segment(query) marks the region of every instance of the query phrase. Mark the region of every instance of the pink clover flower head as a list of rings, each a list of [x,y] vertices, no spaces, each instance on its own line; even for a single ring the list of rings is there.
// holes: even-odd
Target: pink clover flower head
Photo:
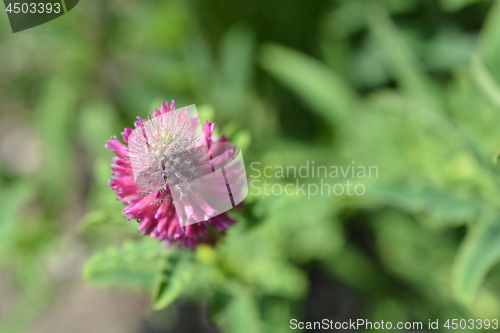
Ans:
[[[187,112],[174,112],[176,102],[172,101],[170,105],[164,102],[146,120],[138,117],[134,124],[135,129],[126,127],[122,133],[123,143],[115,137],[107,141],[106,149],[113,151],[115,155],[111,160],[112,175],[109,184],[117,195],[117,199],[127,206],[121,211],[129,220],[136,219],[139,224],[138,231],[164,242],[166,246],[176,243],[184,247],[194,248],[199,243],[215,244],[222,234],[236,221],[224,213],[206,219],[200,222],[183,226],[181,222],[172,198],[172,192],[168,184],[177,184],[185,191],[191,191],[189,180],[199,177],[201,168],[199,164],[203,158],[200,147],[230,141],[224,136],[217,140],[213,133],[216,124],[206,121],[200,133],[196,133],[198,118],[189,117]],[[231,158],[231,150],[217,156],[221,165]],[[200,205],[202,210],[213,211],[208,201]],[[227,191],[225,184],[223,190]],[[223,189],[215,189],[216,192]]]

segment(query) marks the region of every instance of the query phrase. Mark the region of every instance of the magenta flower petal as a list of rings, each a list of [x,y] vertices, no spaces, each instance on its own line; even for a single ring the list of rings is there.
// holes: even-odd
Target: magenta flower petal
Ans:
[[[121,202],[126,206],[122,212],[128,219],[135,219],[139,222],[138,231],[162,241],[167,247],[175,243],[185,247],[193,248],[200,243],[214,244],[226,230],[230,226],[236,222],[225,213],[198,223],[182,227],[175,207],[172,201],[172,196],[168,184],[164,180],[166,176],[166,171],[159,168],[147,169],[143,170],[144,178],[134,178],[129,149],[129,138],[134,130],[133,128],[125,128],[122,133],[123,143],[114,137],[107,141],[105,148],[114,152],[116,157],[111,159],[112,176],[109,183]],[[216,124],[207,121],[203,126],[202,134],[208,144],[216,141],[212,136]],[[214,210],[208,202],[202,201],[193,206],[193,211],[209,216]],[[155,109],[153,113],[149,118],[163,115],[175,109],[175,101],[170,104],[163,102],[159,109]],[[144,152],[154,154],[154,139],[145,135]],[[181,161],[183,156],[170,160],[163,158],[162,163],[163,168],[175,165],[180,162],[187,163],[188,159]],[[146,119],[138,117],[134,124],[134,128],[146,133],[147,129]],[[230,157],[227,152],[219,153],[214,151],[216,163],[225,163]],[[228,142],[227,137],[223,136],[217,142]],[[228,191],[225,189],[215,189],[214,193]],[[194,126],[187,123],[188,130],[194,130]],[[168,135],[168,130],[177,131],[167,128],[163,134]],[[182,174],[177,176],[182,178]]]

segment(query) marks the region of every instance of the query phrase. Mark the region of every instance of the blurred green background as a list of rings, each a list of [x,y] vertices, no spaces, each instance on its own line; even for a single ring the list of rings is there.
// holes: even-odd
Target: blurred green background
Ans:
[[[500,4],[495,1],[453,0],[203,0],[179,1],[82,0],[75,9],[55,21],[12,35],[5,11],[0,14],[0,332],[72,333],[157,332],[290,332],[290,319],[304,321],[364,319],[387,322],[440,320],[441,325],[448,319],[500,319],[500,174],[498,165],[500,113]],[[378,177],[349,180],[365,185],[365,195],[258,195],[252,187],[243,207],[229,212],[238,222],[215,248],[201,246],[195,251],[164,250],[155,240],[136,234],[137,222],[122,219],[120,205],[108,185],[111,152],[104,149],[105,140],[133,124],[136,116],[146,117],[163,100],[175,99],[178,106],[196,104],[202,120],[213,119],[219,134],[225,134],[242,147],[248,176],[258,176],[249,164],[259,161],[258,170],[268,166],[301,166],[314,161],[316,166],[377,166]],[[255,179],[281,185],[296,184],[295,178],[261,178]],[[300,184],[320,184],[320,178],[299,179]],[[345,179],[324,178],[328,184],[345,183]]]

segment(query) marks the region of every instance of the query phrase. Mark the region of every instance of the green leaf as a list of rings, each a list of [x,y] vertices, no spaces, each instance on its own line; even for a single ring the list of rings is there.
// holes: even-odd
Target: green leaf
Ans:
[[[416,222],[405,213],[399,213],[393,210],[389,210],[373,218],[370,226],[374,231],[378,256],[381,262],[391,273],[413,285],[423,293],[431,296],[438,293],[445,297],[449,296],[450,292],[448,284],[443,284],[443,279],[448,278],[456,247],[455,237],[447,230],[434,230]],[[415,262],[420,263],[415,266]]]
[[[247,103],[247,95],[249,86],[253,71],[255,52],[255,37],[251,28],[245,25],[237,24],[227,30],[221,41],[220,49],[221,55],[220,68],[213,87],[215,100],[217,101],[218,111],[228,116],[234,117],[234,110],[239,109]]]
[[[86,230],[91,227],[95,225],[99,225],[107,222],[108,220],[108,214],[105,213],[107,212],[101,211],[93,211],[85,214],[80,221],[80,225],[82,230]]]
[[[100,101],[87,101],[81,108],[79,114],[78,127],[80,139],[89,154],[94,157],[108,158],[114,154],[104,148],[104,145],[112,133],[117,133],[114,124],[117,124],[116,110],[113,107],[109,102],[98,100]]]
[[[371,259],[367,257],[365,253],[354,246],[347,245],[340,254],[330,258],[326,258],[320,262],[325,266],[325,268],[332,273],[339,279],[345,283],[368,295],[373,295],[378,296],[387,294],[390,290],[391,286],[390,282],[378,266]]]
[[[232,299],[230,293],[226,290],[221,290],[222,288],[214,289],[214,293],[209,297],[207,299],[208,317],[210,318],[211,322],[216,323],[219,327],[223,323],[225,318],[225,314]]]
[[[366,1],[352,0],[342,2],[335,6],[335,9],[325,15],[322,23],[323,27],[324,33],[337,39],[344,39],[357,32],[361,31],[365,26],[366,22],[364,12]]]
[[[266,295],[277,296],[292,299],[300,299],[307,293],[307,276],[303,271],[289,262],[285,256],[284,249],[281,242],[273,241],[273,235],[268,235],[261,229],[250,232],[240,227],[234,226],[227,238],[217,246],[217,255],[220,261],[220,267],[231,276],[236,276],[241,281]]]
[[[496,108],[500,109],[500,86],[496,80],[490,72],[482,60],[479,56],[475,56],[472,60],[470,69],[472,77],[474,81],[479,89],[483,94]]]
[[[403,89],[415,97],[424,101],[428,104],[441,110],[444,105],[444,95],[442,89],[423,72],[416,57],[396,28],[391,21],[389,16],[383,7],[374,2],[367,11],[367,16],[370,30],[384,53],[387,65],[396,79]]]
[[[221,132],[226,136],[230,138],[230,141],[234,143],[239,146],[242,152],[245,152],[251,142],[251,135],[250,131],[244,128],[238,123],[233,121],[226,124]]]
[[[270,333],[290,333],[290,322],[291,318],[294,318],[296,314],[292,312],[293,307],[292,302],[287,301],[280,299],[269,299],[262,305],[264,309],[262,310],[263,317],[263,321],[262,323],[264,327],[263,332]]]
[[[248,290],[241,287],[233,289],[233,299],[228,305],[226,314],[227,322],[223,327],[223,332],[240,333],[258,333],[262,332],[262,319],[260,315],[257,301],[254,295]]]
[[[150,290],[153,289],[158,262],[165,250],[160,242],[148,238],[135,242],[126,242],[121,246],[117,248],[111,248],[104,251],[93,254],[85,263],[83,269],[83,278],[90,284],[102,286],[141,288]]]
[[[432,218],[432,223],[438,223],[442,226],[459,225],[463,224],[475,219],[481,214],[495,209],[495,206],[489,204],[483,200],[477,199],[466,194],[462,194],[456,191],[432,187],[418,186],[412,186],[408,184],[399,183],[397,184],[376,185],[367,188],[365,199],[378,205],[385,205],[389,206],[416,214],[424,214]]]
[[[43,181],[49,200],[55,204],[59,200],[63,200],[66,198],[67,188],[72,182],[73,153],[74,151],[71,146],[72,131],[71,126],[73,119],[79,90],[77,80],[63,76],[53,76],[45,85],[40,98],[37,102],[37,108],[35,111],[38,117],[38,122],[42,136],[46,156],[44,168]]]
[[[363,0],[350,0],[348,1],[339,1],[331,12],[324,15],[323,22],[323,28],[324,32],[336,39],[343,39],[349,37],[365,28],[366,24],[366,5],[370,2]],[[380,0],[386,10],[393,14],[403,14],[413,11],[419,4],[419,0],[393,1],[395,0]],[[460,1],[458,0],[450,0],[453,1]]]
[[[172,303],[183,291],[186,283],[191,279],[194,267],[193,262],[192,253],[187,252],[191,250],[184,250],[177,252],[168,252],[163,258],[163,262],[156,278],[152,299],[153,307],[158,310],[166,307]]]
[[[343,231],[335,217],[335,207],[332,199],[329,195],[319,196],[308,198],[297,196],[283,196],[269,197],[265,200],[259,201],[255,206],[255,215],[263,217],[263,222],[254,232],[261,238],[269,239],[279,247],[281,251],[286,251],[290,257],[299,262],[306,262],[310,260],[332,255],[340,250],[344,244]],[[295,193],[295,188],[291,186],[288,190]]]
[[[325,65],[318,61],[312,58],[294,50],[286,47],[274,44],[266,44],[261,48],[260,61],[261,66],[280,81],[291,89],[299,96],[319,115],[334,125],[339,119],[346,119],[352,108],[356,95],[350,86],[338,75]]]
[[[301,270],[294,266],[284,261],[272,260],[266,260],[262,258],[259,260],[253,261],[251,267],[247,267],[244,271],[255,284],[258,289],[265,294],[279,296],[291,299],[301,299],[306,294],[308,283],[306,274]],[[252,274],[252,270],[258,271]]]
[[[19,182],[12,185],[3,187],[0,193],[0,210],[1,214],[0,229],[0,258],[4,253],[8,253],[16,240],[16,234],[20,227],[19,224],[19,216],[24,205],[34,197],[34,187],[27,183],[23,182]]]
[[[138,224],[135,220],[129,221],[123,217],[123,215],[119,213],[113,213],[103,210],[97,210],[86,213],[79,222],[82,231],[86,231],[91,228],[96,226],[105,225],[123,226],[128,228],[137,232]]]
[[[479,44],[479,50],[481,57],[486,63],[491,70],[493,75],[497,80],[500,79],[500,2],[495,1],[487,16],[479,36],[480,37]]]
[[[412,123],[413,124],[426,126],[447,141],[449,146],[459,150],[466,149],[476,160],[486,174],[494,175],[491,162],[491,158],[485,158],[474,140],[465,132],[459,130],[452,121],[439,112],[437,109],[428,107],[417,99],[391,92],[383,92],[375,94],[372,98],[372,101],[378,110],[385,112],[389,111],[394,113],[398,113],[407,117],[411,117]]]
[[[446,10],[451,11],[458,11],[469,5],[470,5],[476,2],[483,1],[481,0],[441,0],[440,2],[442,7]]]
[[[497,215],[479,222],[470,227],[465,238],[460,247],[454,263],[453,276],[453,291],[457,300],[466,304],[472,302],[488,271],[496,264],[500,261],[500,219]]]

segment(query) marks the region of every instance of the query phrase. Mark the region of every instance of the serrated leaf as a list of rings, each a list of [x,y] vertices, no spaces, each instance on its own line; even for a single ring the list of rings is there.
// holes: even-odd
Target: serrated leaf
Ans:
[[[153,307],[158,310],[166,307],[172,303],[183,291],[185,283],[186,283],[190,280],[193,273],[193,265],[192,254],[186,251],[172,252],[165,255],[159,271],[157,274],[152,299]]]
[[[474,298],[486,275],[491,268],[500,261],[500,219],[498,215],[477,223],[470,227],[464,240],[461,245],[454,263],[453,278],[453,291],[457,300],[464,303],[470,303]]]
[[[83,269],[83,278],[89,283],[94,285],[127,287],[147,289],[149,290],[153,289],[159,259],[167,250],[163,248],[162,244],[152,239],[147,238],[137,242],[126,242],[122,246],[110,248],[104,251],[93,254],[85,263]]]

